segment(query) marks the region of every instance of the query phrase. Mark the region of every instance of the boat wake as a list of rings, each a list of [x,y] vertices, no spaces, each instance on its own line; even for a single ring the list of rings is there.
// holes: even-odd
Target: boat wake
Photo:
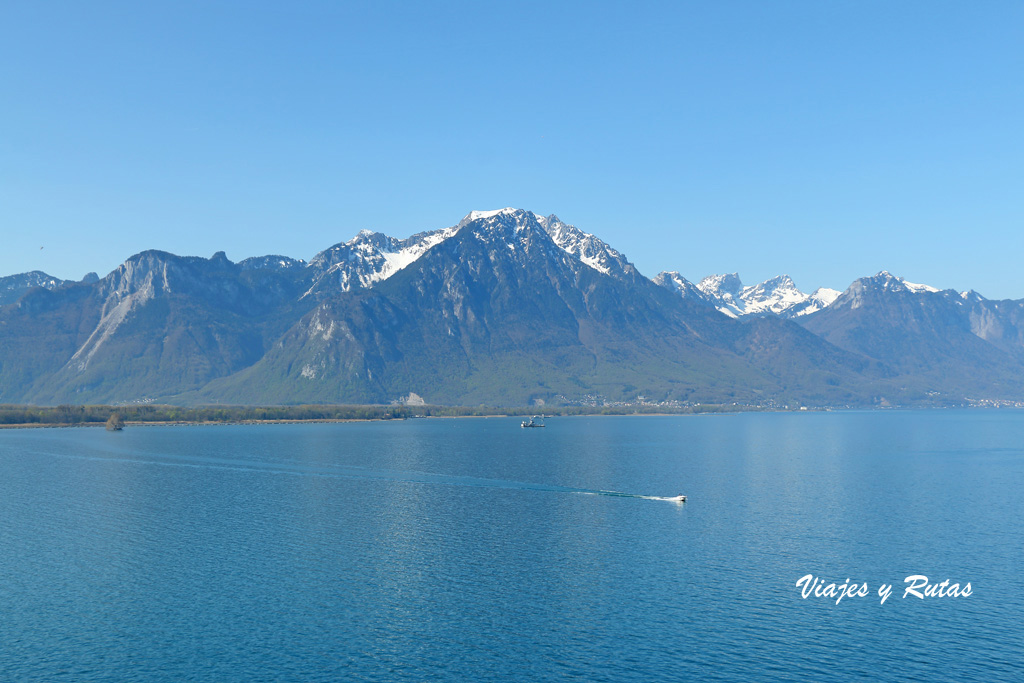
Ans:
[[[411,484],[456,486],[561,493],[638,499],[682,503],[686,501],[686,496],[665,497],[606,490],[597,490],[505,480],[440,474],[408,470],[391,470],[340,464],[314,464],[291,461],[264,461],[179,454],[161,454],[141,453],[122,450],[120,452],[66,453],[45,453],[49,455],[80,460],[114,462],[126,464],[197,468],[263,474],[323,477],[360,480],[386,481]]]
[[[579,490],[575,492],[586,495],[596,495],[618,497],[633,498],[680,503],[686,502],[687,498],[685,495],[681,495],[669,497],[663,496],[654,496],[612,491],[601,491]]]

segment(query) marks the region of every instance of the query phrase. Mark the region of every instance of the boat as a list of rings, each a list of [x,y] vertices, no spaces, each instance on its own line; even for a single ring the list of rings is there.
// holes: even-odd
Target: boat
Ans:
[[[685,495],[680,495],[673,497],[669,498],[670,501],[679,502],[686,502],[687,498]]]
[[[542,417],[534,416],[528,420],[524,420],[521,424],[521,428],[536,428],[545,427],[545,425]]]

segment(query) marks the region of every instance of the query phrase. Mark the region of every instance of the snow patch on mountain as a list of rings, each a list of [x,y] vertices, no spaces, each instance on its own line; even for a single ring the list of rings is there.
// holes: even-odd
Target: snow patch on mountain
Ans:
[[[373,277],[369,278],[368,282],[383,281],[413,263],[431,248],[449,238],[455,233],[455,229],[449,228],[426,234],[420,240],[401,246],[397,251],[380,252],[384,260],[384,265],[380,272]]]
[[[302,297],[329,283],[335,283],[344,292],[357,288],[367,288],[387,279],[416,261],[431,248],[449,238],[459,229],[455,227],[420,233],[403,240],[363,229],[351,240],[334,246],[316,255],[307,265],[317,273],[313,285]]]
[[[545,217],[537,216],[538,221],[557,245],[568,253],[580,259],[583,263],[600,272],[622,279],[636,274],[635,267],[627,260],[625,256],[592,234],[584,232],[575,226],[562,222],[555,214]]]
[[[820,288],[810,295],[800,291],[788,275],[781,275],[752,286],[744,286],[737,273],[711,275],[703,279],[695,286],[718,310],[734,318],[750,315],[774,315],[786,318],[793,318],[811,314],[832,304],[840,294],[836,289]],[[665,282],[656,280],[658,284],[665,286]]]
[[[765,313],[772,313],[778,315],[791,308],[804,303],[810,297],[798,289],[792,280],[788,275],[781,275],[754,286],[745,288],[739,297],[745,304],[745,314],[750,315]]]
[[[478,221],[484,221],[484,227],[495,228],[500,227],[509,228],[514,226],[514,232],[518,235],[525,231],[539,226],[562,251],[591,268],[606,275],[625,280],[635,278],[638,274],[634,266],[627,260],[625,256],[592,234],[583,231],[573,225],[565,223],[553,214],[546,216],[530,211],[508,207],[503,209],[484,211],[471,211],[455,228],[459,229]],[[477,237],[483,239],[486,235],[478,230]]]
[[[359,288],[369,288],[389,278],[418,260],[428,251],[468,226],[473,230],[475,238],[486,241],[499,240],[510,250],[529,249],[533,241],[529,234],[535,230],[547,235],[539,244],[554,244],[566,255],[601,273],[622,279],[631,279],[638,276],[636,269],[623,255],[595,236],[563,222],[555,215],[545,216],[526,210],[508,207],[494,210],[472,210],[454,227],[417,234],[403,241],[380,233],[364,230],[347,242],[338,244],[316,255],[307,264],[314,274],[312,284],[303,296],[325,288],[338,289],[344,292]]]
[[[697,286],[675,271],[663,271],[653,279],[654,283],[669,290],[678,294],[684,298],[689,298],[707,302],[707,298],[703,292]]]
[[[898,291],[902,289],[908,290],[915,293],[936,293],[941,291],[937,288],[929,285],[912,283],[899,276],[894,275],[887,271],[883,270],[871,278],[862,278],[880,286],[885,289],[894,290]]]
[[[864,304],[865,296],[874,291],[890,293],[933,294],[942,292],[935,287],[908,282],[902,278],[884,270],[873,276],[860,278],[852,283],[835,301],[835,305],[852,309],[857,309]]]
[[[307,266],[306,262],[300,259],[293,259],[285,256],[275,255],[262,256],[246,258],[237,264],[243,270],[288,270]]]
[[[894,275],[884,269],[871,278],[862,278],[862,280],[869,281],[876,285],[880,286],[884,289],[898,291],[905,289],[915,293],[935,293],[940,291],[939,289],[929,285],[913,283],[908,281],[901,277]]]
[[[0,277],[0,305],[15,302],[22,295],[33,288],[40,287],[51,291],[70,282],[49,275],[41,271],[32,271],[25,273]]]
[[[502,209],[482,211],[476,210],[470,211],[455,228],[460,228],[473,221],[490,218],[500,215],[513,215],[519,213],[527,213],[523,210],[511,207],[507,207]]]
[[[903,284],[910,290],[916,293],[925,292],[939,292],[939,289],[928,285],[922,284],[917,284],[913,283],[903,280]]]
[[[737,273],[714,275],[705,277],[695,286],[708,297],[720,311],[734,318],[744,315],[746,306],[741,297],[744,288]]]
[[[825,307],[832,304],[841,294],[841,291],[829,288],[822,287],[817,289],[812,293],[811,298],[821,303],[821,307]]]

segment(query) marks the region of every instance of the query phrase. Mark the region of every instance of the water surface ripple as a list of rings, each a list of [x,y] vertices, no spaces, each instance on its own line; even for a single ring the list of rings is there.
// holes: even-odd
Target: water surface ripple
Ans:
[[[849,680],[1012,681],[1024,670],[1024,595],[1017,576],[1024,557],[1024,413],[934,411],[551,419],[544,430],[521,430],[514,419],[417,420],[371,423],[245,426],[0,431],[0,678],[5,681],[454,681]],[[903,578],[912,574],[972,583],[974,596],[958,599],[902,599]],[[794,582],[809,572],[832,581],[868,581],[873,593],[868,598],[802,599]],[[897,584],[884,606],[873,592],[881,582]],[[690,498],[684,505],[661,499],[682,493]]]

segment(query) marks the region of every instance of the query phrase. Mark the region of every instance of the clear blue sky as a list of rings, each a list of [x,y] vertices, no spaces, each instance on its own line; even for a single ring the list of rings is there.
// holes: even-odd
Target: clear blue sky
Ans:
[[[66,279],[110,271],[131,254],[150,248],[204,257],[223,249],[233,261],[270,252],[305,258],[366,228],[400,236],[454,224],[469,210],[514,206],[557,215],[622,250],[648,277],[670,268],[695,281],[709,273],[738,271],[747,284],[788,272],[802,289],[837,287],[882,269],[943,288],[974,289],[991,298],[1024,298],[1024,2],[805,1],[620,3],[570,2],[58,2],[9,0],[0,9],[0,275],[39,269]]]

